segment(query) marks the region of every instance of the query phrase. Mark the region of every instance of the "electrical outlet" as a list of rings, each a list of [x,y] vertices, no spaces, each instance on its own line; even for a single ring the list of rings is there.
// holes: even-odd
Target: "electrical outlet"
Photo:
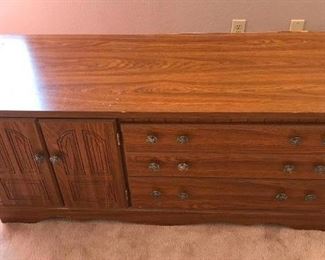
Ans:
[[[233,19],[232,22],[231,33],[241,33],[245,32],[246,28],[246,19]]]
[[[304,31],[305,21],[304,19],[292,19],[290,23],[290,26],[289,30],[293,32],[300,32]]]

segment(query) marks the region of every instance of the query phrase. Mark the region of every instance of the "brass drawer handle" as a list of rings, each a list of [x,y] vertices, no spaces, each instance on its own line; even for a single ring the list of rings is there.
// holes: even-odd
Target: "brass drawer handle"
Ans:
[[[59,154],[55,154],[51,156],[50,155],[50,159],[49,157],[51,163],[53,164],[57,164],[58,163],[62,160],[62,156]]]
[[[275,199],[279,201],[284,201],[288,199],[288,195],[285,193],[281,192],[281,193],[276,194]]]
[[[150,162],[148,166],[148,169],[152,171],[159,171],[160,170],[160,166],[159,163],[155,162]]]
[[[156,144],[158,141],[158,137],[155,135],[148,135],[146,139],[146,142],[150,144]]]
[[[180,135],[182,136],[178,136],[177,139],[177,143],[182,144],[188,143],[189,141],[189,137],[185,135]]]
[[[295,137],[291,137],[289,140],[289,143],[292,145],[297,146],[301,144],[302,142],[302,138],[299,136],[293,136]]]
[[[305,201],[313,201],[317,199],[317,196],[314,194],[306,194],[304,198]]]
[[[40,152],[34,155],[34,161],[39,164],[40,164],[45,160],[45,156],[43,152]]]
[[[316,165],[314,168],[314,172],[318,174],[324,174],[325,172],[325,165]]]
[[[152,190],[151,196],[155,199],[156,199],[160,198],[161,194],[161,192],[156,190],[154,190],[153,192]]]
[[[178,196],[181,200],[185,200],[189,198],[189,194],[185,192],[180,192],[178,195]]]
[[[185,162],[180,162],[182,163],[178,163],[177,167],[179,171],[185,171],[189,170],[190,166],[189,164]]]
[[[285,164],[283,167],[283,172],[287,174],[291,174],[295,172],[296,168],[295,165],[291,164]]]

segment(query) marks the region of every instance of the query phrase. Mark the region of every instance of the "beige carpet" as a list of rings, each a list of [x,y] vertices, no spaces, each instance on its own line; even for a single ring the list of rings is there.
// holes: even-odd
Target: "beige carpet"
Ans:
[[[45,221],[35,224],[0,224],[0,260],[26,259],[30,260],[39,259],[43,260],[52,259],[87,259],[114,259],[165,259],[218,259],[233,260],[273,259],[277,260],[284,259],[289,260],[308,259],[325,259],[325,232],[317,231],[306,231],[275,227],[253,226],[242,226],[218,224],[214,225],[172,226],[161,226],[126,224],[100,221],[90,222]]]

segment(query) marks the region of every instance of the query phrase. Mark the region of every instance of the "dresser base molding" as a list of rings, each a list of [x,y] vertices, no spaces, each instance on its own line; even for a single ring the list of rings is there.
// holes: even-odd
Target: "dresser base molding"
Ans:
[[[229,223],[249,225],[262,224],[281,225],[301,229],[316,229],[325,230],[325,213],[287,212],[249,211],[237,210],[192,211],[166,210],[148,210],[136,209],[114,210],[98,210],[74,209],[52,208],[45,209],[41,208],[34,209],[30,208],[20,208],[2,207],[0,210],[0,216],[2,223],[19,222],[30,223],[34,223],[45,220],[53,219],[77,220],[81,221],[101,219],[142,224],[169,225],[204,224],[205,223]]]

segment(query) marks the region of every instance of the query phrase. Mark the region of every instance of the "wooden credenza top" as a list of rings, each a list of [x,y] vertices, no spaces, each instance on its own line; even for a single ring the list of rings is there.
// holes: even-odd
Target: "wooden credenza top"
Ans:
[[[0,116],[56,116],[65,113],[75,114],[86,112],[91,114],[121,117],[136,116],[140,114],[157,115],[185,113],[199,115],[245,114],[302,115],[325,115],[325,33],[269,33],[265,34],[205,34],[199,35],[139,36],[0,36]]]

